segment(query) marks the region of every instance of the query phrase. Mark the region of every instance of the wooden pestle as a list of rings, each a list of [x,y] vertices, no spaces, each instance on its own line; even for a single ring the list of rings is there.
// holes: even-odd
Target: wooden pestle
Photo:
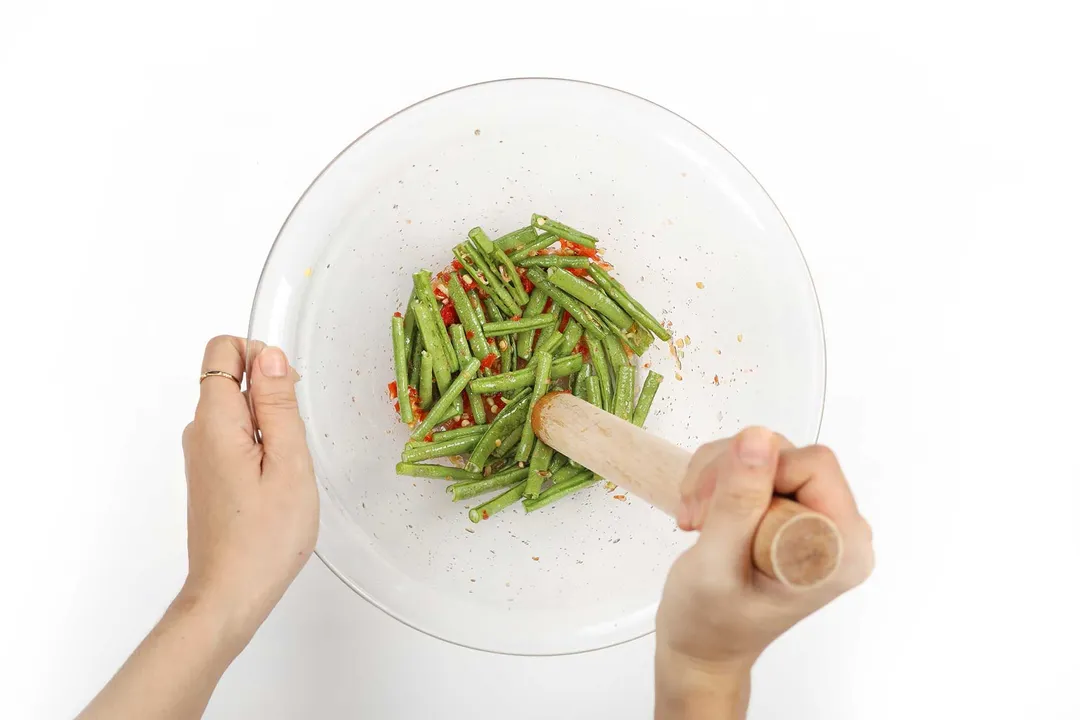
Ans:
[[[554,449],[633,493],[674,518],[681,503],[679,488],[688,468],[691,453],[628,422],[620,419],[569,393],[548,393],[535,405],[531,420],[536,436]],[[791,587],[806,588],[824,583],[836,571],[842,552],[842,541],[835,524],[828,518],[786,498],[774,497],[755,534],[752,551],[753,564],[763,573]]]

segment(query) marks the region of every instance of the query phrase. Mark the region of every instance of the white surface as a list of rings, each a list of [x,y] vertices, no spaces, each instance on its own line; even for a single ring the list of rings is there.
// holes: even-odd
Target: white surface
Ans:
[[[384,115],[441,89],[495,76],[541,74],[585,77],[651,97],[699,123],[749,166],[783,210],[805,250],[821,296],[829,348],[829,383],[823,439],[837,448],[875,531],[880,568],[868,585],[795,629],[769,651],[756,668],[752,718],[1075,718],[1076,573],[1078,484],[1076,348],[1078,160],[1074,19],[1047,5],[999,10],[990,3],[765,3],[696,12],[628,2],[617,11],[556,1],[528,11],[503,2],[433,8],[348,5],[338,9],[188,3],[181,6],[31,3],[0,7],[0,305],[3,309],[3,501],[0,507],[5,573],[0,602],[0,717],[59,718],[74,715],[136,644],[178,587],[184,571],[184,493],[178,436],[196,398],[195,378],[204,339],[219,331],[241,333],[263,254],[289,207],[327,158]],[[422,636],[372,609],[314,561],[223,681],[207,715],[213,718],[401,717],[646,718],[650,713],[652,640],[569,659],[506,658],[465,651]]]
[[[387,337],[388,318],[410,298],[415,270],[445,268],[470,228],[482,224],[493,239],[527,224],[537,210],[595,234],[616,274],[645,306],[672,325],[675,337],[693,339],[678,368],[666,342],[657,342],[640,358],[667,377],[649,419],[648,430],[692,451],[704,440],[732,433],[746,423],[771,426],[798,444],[812,443],[819,430],[825,386],[824,341],[818,303],[802,254],[773,202],[741,164],[699,129],[657,105],[613,89],[579,82],[525,79],[474,85],[437,96],[387,120],[340,155],[303,197],[283,228],[260,280],[250,336],[285,349],[304,380],[296,387],[322,495],[318,557],[378,606],[415,628],[466,647],[523,655],[556,655],[604,648],[650,634],[665,578],[673,562],[694,539],[647,504],[597,487],[530,517],[514,506],[473,528],[466,509],[490,498],[451,504],[444,481],[398,477],[393,470],[409,434],[387,396],[394,361]],[[557,108],[572,108],[580,116],[550,117]]]

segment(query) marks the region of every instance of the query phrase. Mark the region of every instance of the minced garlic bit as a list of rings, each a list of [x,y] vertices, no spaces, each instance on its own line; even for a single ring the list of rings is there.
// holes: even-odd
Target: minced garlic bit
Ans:
[[[307,277],[311,277],[313,273],[313,269],[309,267],[304,270],[304,276]]]
[[[466,418],[461,421],[461,427],[467,427],[471,425],[471,421],[467,418]]]
[[[546,218],[542,216],[538,216],[536,222],[537,226],[542,226],[546,223]]]
[[[525,467],[525,463],[520,461],[517,464],[519,469],[521,469]]]
[[[499,341],[498,345],[499,349],[503,351],[507,350],[509,346],[508,345],[505,339]]]
[[[685,342],[682,338],[678,338],[675,342],[676,347],[680,349],[684,348]]]
[[[455,415],[453,419],[455,421],[460,421],[462,418],[461,414],[457,414],[459,415]]]
[[[438,289],[443,295],[447,295],[448,293],[448,289],[446,285],[442,283],[440,283],[436,285],[436,289]]]
[[[741,333],[737,335],[737,342],[740,342],[740,344],[743,340],[743,336]]]
[[[502,440],[497,438],[494,442],[495,447],[501,447],[502,443]]]
[[[704,283],[700,281],[696,282],[696,287],[699,289],[703,289],[704,287]]]
[[[682,375],[678,372],[675,373],[675,379],[678,381],[684,380],[683,379]]]

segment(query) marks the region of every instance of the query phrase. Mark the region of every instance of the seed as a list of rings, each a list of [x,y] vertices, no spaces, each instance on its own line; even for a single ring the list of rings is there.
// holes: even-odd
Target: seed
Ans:
[[[538,226],[542,226],[546,223],[546,218],[542,217],[538,217],[536,223]]]
[[[675,374],[675,378],[677,381],[681,381],[683,378],[681,374],[677,372]]]
[[[502,440],[500,439],[496,439],[494,443],[495,447],[501,447],[502,443]]]
[[[698,282],[696,282],[696,287],[699,289],[703,289],[704,287],[704,283],[700,281]]]
[[[681,349],[684,347],[685,343],[683,339],[682,338],[678,338],[675,342],[677,348]]]
[[[498,344],[499,349],[503,351],[507,350],[509,346],[505,340],[500,340]]]
[[[461,421],[461,427],[467,427],[471,425],[471,422],[466,418]]]

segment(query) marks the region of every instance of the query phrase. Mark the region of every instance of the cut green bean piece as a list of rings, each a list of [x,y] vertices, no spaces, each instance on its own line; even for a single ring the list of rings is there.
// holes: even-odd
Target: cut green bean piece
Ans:
[[[413,413],[409,395],[407,359],[407,353],[405,345],[404,318],[396,314],[392,318],[392,338],[393,354],[399,410],[401,421],[407,424],[413,422]]]
[[[552,448],[541,441],[537,440],[531,455],[528,468],[529,472],[523,496],[529,498],[535,498],[539,496],[543,483],[550,475],[549,467],[554,452]]]
[[[548,267],[569,268],[587,268],[589,265],[589,259],[585,257],[563,255],[549,254],[547,255],[538,255],[524,258],[517,263],[518,267],[528,268],[535,267],[550,268]]]
[[[408,384],[413,387],[419,388],[421,369],[421,354],[424,349],[424,344],[420,334],[419,327],[414,325],[414,338],[410,352],[409,369],[409,380]],[[415,316],[410,307],[408,317],[413,318],[415,324]]]
[[[603,410],[611,412],[611,404],[614,394],[610,372],[602,340],[587,334],[586,340],[590,356],[590,361],[594,368],[599,379]]]
[[[625,351],[624,346],[618,337],[609,334],[603,339],[604,347],[607,358],[612,368],[612,372],[616,374],[618,367],[629,366],[630,362]]]
[[[556,351],[556,357],[562,357],[571,354],[576,351],[584,331],[581,325],[576,320],[571,319],[567,324],[563,332],[563,339]]]
[[[466,468],[471,471],[480,471],[487,462],[488,458],[496,447],[496,441],[503,441],[520,425],[524,424],[529,410],[529,402],[531,398],[531,393],[522,393],[507,405],[503,409],[488,426],[488,430],[473,449],[470,455]]]
[[[580,479],[573,479],[553,486],[534,499],[526,499],[523,503],[525,511],[529,513],[544,507],[576,492],[595,485],[598,481],[589,470],[579,472]]]
[[[585,365],[579,373],[578,373],[573,386],[573,393],[576,397],[587,400],[586,391],[587,379],[592,376],[585,372],[589,365]]]
[[[447,492],[451,494],[454,502],[474,497],[513,485],[527,479],[529,468],[519,468],[515,465],[488,477],[466,482],[458,482],[447,486]]]
[[[435,327],[431,328],[438,337],[439,345],[445,355],[450,373],[456,372],[460,369],[446,330],[441,318],[441,305],[434,295],[431,283],[431,273],[425,269],[413,274],[415,299],[423,302],[430,310]],[[432,347],[425,334],[425,345],[431,351]],[[436,363],[436,379],[439,380],[438,363]],[[444,386],[440,384],[440,391],[445,390]],[[422,318],[418,314],[417,323]]]
[[[460,402],[460,396],[479,368],[480,363],[476,358],[470,357],[465,363],[460,372],[443,395],[436,402],[427,417],[415,427],[411,436],[416,439],[425,437],[431,431],[445,411],[453,405],[455,399]]]
[[[629,421],[633,411],[633,368],[628,364],[618,368],[614,405],[614,414],[621,419]]]
[[[546,230],[563,239],[588,248],[595,248],[597,240],[595,237],[586,234],[568,226],[562,223],[541,215],[533,214],[532,219],[532,225],[539,230]]]
[[[434,464],[424,464],[401,462],[396,465],[396,474],[405,476],[431,478],[469,482],[483,480],[481,473],[469,472],[463,469]]]
[[[414,300],[413,307],[426,349],[431,358],[436,382],[441,392],[445,393],[452,381],[450,365],[441,339],[445,332],[445,328],[440,317],[432,311],[424,301],[418,298]],[[454,355],[451,347],[450,354]]]
[[[479,308],[474,307],[460,282],[457,274],[453,274],[448,284],[448,295],[460,320],[465,332],[472,355],[482,361],[490,351],[482,327],[482,318]]]
[[[577,476],[586,471],[581,465],[572,462],[556,471],[552,476],[552,482],[556,485],[560,485],[571,479],[577,479]]]
[[[608,333],[607,331],[590,309],[549,281],[545,272],[539,268],[532,268],[527,271],[527,277],[538,287],[543,290],[551,297],[552,301],[565,309],[576,320],[582,325],[586,333],[600,337]]]
[[[418,393],[419,405],[421,409],[428,410],[431,406],[434,400],[433,385],[433,367],[431,355],[425,350],[421,352],[420,371]]]
[[[523,311],[522,319],[534,318],[542,313],[548,299],[547,294],[538,288],[534,288],[529,300]],[[525,359],[531,358],[535,331],[530,330],[519,333],[515,336],[517,353],[518,357]],[[504,372],[509,369],[503,368]],[[508,368],[512,370],[516,368]]]
[[[417,444],[404,450],[401,455],[401,461],[405,463],[414,463],[419,461],[451,456],[467,453],[474,448],[481,438],[477,436],[466,436],[439,443],[430,442]]]
[[[602,268],[598,265],[592,264],[588,268],[591,275],[598,285],[629,314],[646,329],[664,341],[670,340],[670,334],[655,317],[627,292],[623,286]]]
[[[405,343],[404,348],[408,366],[411,372],[411,365],[414,359],[413,347],[416,337],[417,330],[415,320],[415,316],[411,309],[411,303],[414,298],[415,289],[405,304],[404,319],[404,335]]]
[[[568,460],[566,456],[556,452],[552,458],[548,469],[552,478],[556,472],[561,469],[567,464]]]
[[[631,325],[630,329],[625,331],[621,330],[612,322],[607,317],[599,316],[602,323],[607,326],[611,334],[618,336],[623,342],[627,344],[636,355],[641,356],[646,351],[653,341],[653,335],[641,325],[636,322]]]
[[[471,355],[463,326],[459,324],[454,324],[449,327],[452,342],[459,357],[459,361],[464,365]],[[469,401],[470,411],[474,421],[478,425],[484,425],[487,421],[482,395],[473,391],[466,386],[466,395]]]
[[[550,374],[553,360],[551,354],[545,351],[537,351],[538,359],[535,366],[535,380],[526,416],[527,418],[521,440],[515,452],[514,459],[518,462],[523,462],[529,459],[534,445],[535,437],[531,422],[528,421],[536,404],[543,395],[547,393],[550,381]]]
[[[657,391],[663,379],[662,375],[650,370],[642,385],[638,400],[632,416],[632,424],[642,428],[649,413]]]
[[[602,400],[600,388],[600,381],[598,377],[594,375],[587,378],[585,392],[586,392],[585,399],[593,405],[602,408]]]
[[[524,491],[525,481],[521,481],[516,485],[512,486],[509,490],[484,504],[469,510],[469,519],[474,523],[478,523],[482,520],[488,519],[493,515],[517,502],[521,497]]]
[[[521,309],[502,283],[500,277],[490,277],[494,274],[481,253],[475,250],[473,246],[467,243],[462,243],[454,248],[453,253],[466,271],[481,287],[486,288],[495,299],[503,311],[511,315],[520,314]]]
[[[441,442],[454,439],[461,437],[476,436],[481,436],[487,429],[482,425],[471,425],[466,427],[461,427],[450,430],[436,432],[432,434],[432,442]]]
[[[432,411],[434,419],[432,425],[433,428],[454,419],[459,419],[463,412],[463,402],[460,394],[453,397],[451,402],[445,409],[438,413],[433,409]]]
[[[540,352],[543,351],[548,353],[555,357],[555,350],[561,342],[563,335],[558,330],[554,330],[545,337],[542,332],[541,337],[538,341],[536,350],[533,356],[527,364],[527,368],[533,366]]]
[[[495,245],[490,239],[481,227],[478,226],[473,228],[468,232],[468,236],[480,251],[487,255],[491,255],[495,249]]]
[[[482,394],[490,394],[515,390],[533,385],[536,377],[536,365],[519,370],[487,377],[478,378],[472,381],[470,388]],[[551,379],[556,379],[568,376],[581,369],[583,362],[581,355],[576,354],[554,360],[551,367]],[[514,401],[518,399],[515,394]]]
[[[495,262],[504,269],[509,279],[510,286],[509,287],[511,294],[520,305],[526,304],[529,298],[529,294],[525,290],[520,276],[515,265],[502,249],[496,247],[494,253]]]
[[[561,268],[556,267],[548,270],[548,278],[554,285],[609,319],[621,330],[627,330],[633,323],[633,319],[611,298],[597,284],[587,282]]]
[[[550,233],[540,233],[535,240],[518,249],[509,255],[510,259],[516,263],[548,247],[558,239],[556,236]]]
[[[511,253],[523,247],[528,244],[536,241],[537,237],[536,229],[530,225],[511,232],[496,239],[494,243],[505,252]]]
[[[501,458],[515,450],[523,432],[524,420],[504,439],[499,440],[495,449],[491,452],[491,457]]]
[[[522,318],[518,320],[508,320],[485,323],[482,328],[488,337],[503,335],[554,326],[556,318],[554,314],[541,314],[531,318]]]

